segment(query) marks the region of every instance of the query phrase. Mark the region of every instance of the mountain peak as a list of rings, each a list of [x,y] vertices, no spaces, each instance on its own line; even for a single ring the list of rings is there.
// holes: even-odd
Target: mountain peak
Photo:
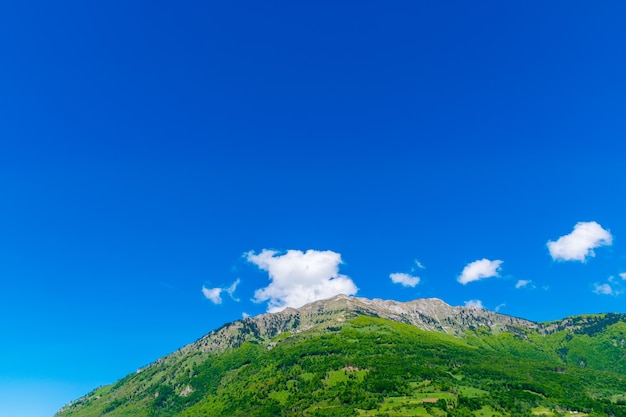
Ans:
[[[414,325],[424,330],[444,332],[458,336],[462,335],[465,330],[480,327],[488,327],[493,331],[511,330],[517,326],[522,326],[527,328],[538,329],[539,325],[533,322],[474,307],[455,307],[450,305],[438,298],[424,298],[403,302],[393,300],[360,298],[341,294],[330,298],[313,302],[296,309],[287,309],[275,314],[295,314],[303,316],[341,311],[385,318]]]
[[[327,299],[318,300],[297,308],[288,307],[279,312],[267,313],[226,324],[220,328],[211,332],[195,342],[182,348],[179,352],[188,352],[196,350],[207,352],[218,352],[225,349],[239,346],[247,340],[268,341],[285,332],[298,333],[315,327],[326,328],[337,327],[348,321],[361,315],[383,318],[413,325],[423,330],[441,332],[460,337],[468,330],[484,327],[495,333],[506,331],[519,333],[519,327],[541,331],[541,325],[530,321],[508,316],[487,310],[470,307],[454,307],[437,298],[423,298],[405,302],[391,300],[362,298],[340,294]]]

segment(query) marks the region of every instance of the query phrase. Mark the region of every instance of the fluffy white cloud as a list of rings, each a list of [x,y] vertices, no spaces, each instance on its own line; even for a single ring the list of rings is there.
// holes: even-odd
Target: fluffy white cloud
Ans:
[[[202,288],[202,292],[206,298],[213,302],[215,304],[220,304],[222,303],[221,292],[224,290],[221,288],[207,288],[203,286]]]
[[[358,289],[354,283],[348,276],[339,274],[339,266],[342,262],[340,254],[332,251],[326,251],[308,250],[304,252],[297,250],[289,250],[281,255],[276,251],[264,249],[258,255],[251,251],[245,255],[247,260],[268,273],[271,282],[268,286],[255,291],[254,302],[261,302],[268,301],[268,312],[276,312],[288,307],[296,308],[314,301],[331,297],[338,294],[355,295]]]
[[[593,249],[602,246],[612,245],[612,236],[610,232],[604,229],[596,221],[590,222],[580,222],[575,225],[573,231],[569,234],[562,236],[557,241],[548,241],[547,245],[551,256],[553,260],[572,261],[578,261],[585,262],[587,258],[595,256]]]
[[[389,276],[393,283],[400,284],[406,287],[414,287],[418,285],[420,281],[420,278],[416,276],[412,276],[408,274],[404,273],[393,273],[389,275]]]
[[[495,277],[499,277],[500,265],[504,262],[500,260],[496,260],[492,261],[487,259],[483,259],[472,262],[465,266],[457,281],[464,285],[471,282],[486,278]]]
[[[533,282],[530,280],[518,280],[515,286],[516,289],[522,288],[527,286]]]
[[[617,274],[624,280],[626,280],[626,272],[624,273]]]
[[[597,294],[608,295],[616,295],[616,294],[613,289],[610,285],[605,283],[605,284],[594,283],[594,290],[593,292]]]
[[[468,307],[476,309],[484,309],[484,307],[481,300],[467,300],[469,301],[465,301],[465,306]]]
[[[223,300],[222,299],[221,295],[224,291],[232,298],[236,301],[240,301],[235,298],[233,294],[240,282],[240,279],[236,279],[236,281],[230,286],[226,288],[217,287],[215,288],[206,288],[204,285],[202,288],[202,292],[205,297],[209,300],[215,304],[221,304]]]

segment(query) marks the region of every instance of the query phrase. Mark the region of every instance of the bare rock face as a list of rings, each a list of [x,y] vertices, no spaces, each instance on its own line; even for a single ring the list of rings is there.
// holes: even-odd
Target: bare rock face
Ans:
[[[360,315],[373,316],[410,324],[427,331],[436,331],[462,337],[467,329],[485,328],[494,333],[505,331],[522,334],[525,330],[543,331],[543,326],[537,323],[473,307],[453,307],[436,298],[419,299],[406,302],[389,300],[361,298],[342,295],[338,295],[329,299],[316,301],[296,309],[287,308],[280,312],[263,314],[227,324],[211,332],[192,344],[186,346],[173,355],[184,354],[194,351],[209,352],[219,352],[225,349],[239,346],[246,341],[252,340],[262,342],[270,340],[286,332],[297,333],[316,327],[323,328],[338,327],[343,323]]]
[[[344,311],[380,317],[413,325],[421,329],[429,331],[437,331],[462,337],[464,330],[482,327],[488,327],[492,332],[511,331],[521,328],[538,330],[541,326],[533,322],[473,307],[453,307],[436,298],[419,299],[407,302],[400,302],[389,300],[359,298],[339,295],[330,299],[317,301],[302,307],[296,311],[302,316],[306,316],[336,311]]]

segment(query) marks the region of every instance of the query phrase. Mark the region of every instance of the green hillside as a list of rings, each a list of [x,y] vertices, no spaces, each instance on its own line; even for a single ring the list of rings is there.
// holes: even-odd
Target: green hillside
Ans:
[[[520,327],[511,331],[496,331],[488,327],[467,327],[464,337],[422,330],[413,325],[370,315],[357,314],[341,323],[322,322],[306,330],[292,333],[284,332],[270,339],[264,339],[250,330],[238,330],[240,343],[221,351],[181,350],[111,385],[99,388],[61,410],[58,417],[125,416],[428,416],[434,417],[567,416],[591,415],[626,416],[626,370],[624,336],[626,325],[621,315],[581,316],[556,323],[545,323],[535,329]]]

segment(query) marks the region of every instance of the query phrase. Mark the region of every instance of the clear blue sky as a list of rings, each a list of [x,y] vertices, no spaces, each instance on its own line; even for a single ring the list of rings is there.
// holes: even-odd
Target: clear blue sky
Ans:
[[[51,416],[60,406],[102,384],[110,383],[227,322],[343,289],[367,298],[410,299],[435,296],[453,305],[478,305],[535,320],[550,320],[574,314],[626,310],[626,227],[625,213],[626,109],[626,3],[615,1],[359,2],[174,2],[5,1],[0,7],[0,355],[0,416]],[[305,265],[312,276],[302,281],[298,271]]]

